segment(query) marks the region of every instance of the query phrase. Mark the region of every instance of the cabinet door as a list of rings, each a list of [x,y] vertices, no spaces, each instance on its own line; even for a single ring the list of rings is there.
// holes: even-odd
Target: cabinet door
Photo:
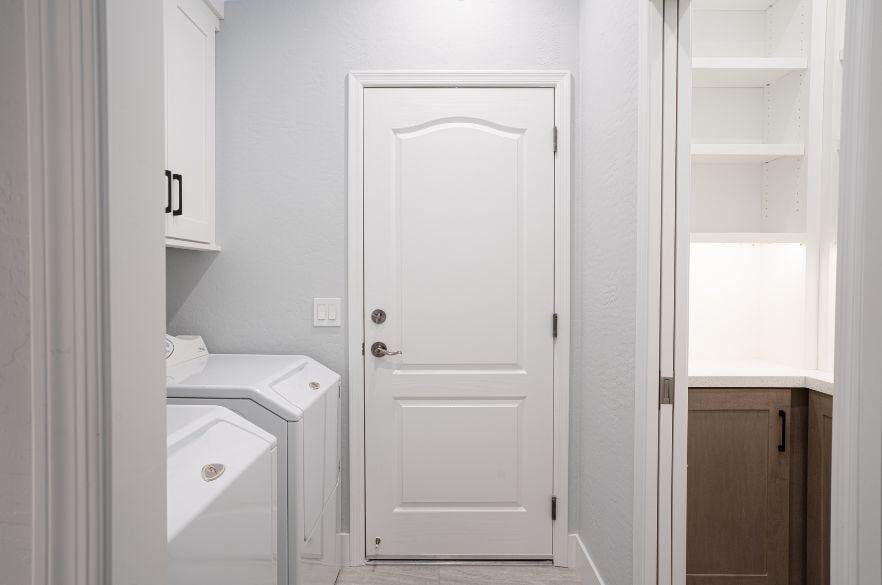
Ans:
[[[165,0],[166,122],[166,168],[173,173],[172,190],[172,209],[181,211],[181,215],[167,214],[166,235],[170,238],[205,243],[214,243],[214,89],[215,33],[219,22],[202,0]]]
[[[785,433],[784,420],[790,418],[790,390],[691,389],[689,398],[687,526],[687,584],[704,585],[738,583],[744,585],[786,585],[789,578],[790,465],[791,457],[789,438]]]
[[[811,391],[809,398],[808,463],[807,482],[807,562],[807,585],[830,585],[830,515],[831,493],[832,417],[832,397]]]

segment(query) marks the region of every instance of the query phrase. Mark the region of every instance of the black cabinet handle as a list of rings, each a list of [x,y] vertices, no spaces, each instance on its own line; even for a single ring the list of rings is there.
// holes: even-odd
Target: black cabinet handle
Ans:
[[[781,419],[781,434],[780,441],[778,445],[778,452],[786,452],[786,412],[783,410],[779,410],[778,414]]]
[[[172,174],[170,170],[165,170],[165,174],[167,181],[167,199],[165,209],[165,213],[170,213],[172,210]]]
[[[177,173],[172,175],[172,181],[177,180],[179,188],[178,189],[179,196],[178,199],[178,208],[172,211],[172,216],[178,216],[182,215],[183,211],[183,196],[182,175]]]

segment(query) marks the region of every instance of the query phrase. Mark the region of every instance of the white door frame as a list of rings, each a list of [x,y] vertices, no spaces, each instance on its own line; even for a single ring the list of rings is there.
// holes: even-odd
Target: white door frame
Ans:
[[[837,277],[835,370],[833,427],[831,527],[831,582],[840,585],[874,585],[882,582],[882,505],[879,495],[882,489],[882,400],[880,389],[879,353],[882,349],[882,315],[878,307],[881,284],[882,239],[878,227],[880,217],[878,160],[882,153],[882,141],[878,133],[878,91],[882,84],[879,62],[882,57],[882,11],[877,0],[847,0],[843,82]]]
[[[572,157],[571,142],[571,74],[564,71],[364,71],[350,73],[348,77],[348,172],[347,176],[348,244],[348,320],[350,521],[350,564],[354,566],[365,564],[365,438],[364,369],[363,204],[363,115],[364,89],[371,87],[533,87],[555,88],[555,123],[558,129],[558,149],[555,160],[555,311],[559,315],[558,336],[554,346],[554,440],[553,488],[557,499],[557,517],[553,530],[553,555],[555,565],[567,566],[568,494],[570,312],[570,216],[571,189],[570,170]]]
[[[29,388],[3,387],[4,394],[17,395],[14,404],[28,395],[30,426],[22,426],[21,432],[30,431],[30,440],[18,439],[19,448],[30,446],[30,453],[15,452],[16,459],[31,458],[31,542],[18,544],[30,549],[30,583],[66,582],[76,585],[109,581],[104,561],[108,536],[103,520],[110,490],[104,486],[110,472],[99,439],[107,423],[102,411],[109,392],[102,359],[104,314],[101,310],[103,267],[101,251],[97,118],[99,66],[94,57],[98,6],[94,0],[83,0],[60,4],[44,1],[25,2],[21,54],[27,56],[25,81],[27,100],[26,141],[17,147],[27,152],[27,192],[23,194],[27,216],[12,219],[27,224],[29,285],[23,292],[29,301],[30,339],[20,350],[30,357]],[[6,310],[21,310],[23,306],[7,305]]]
[[[682,50],[680,40],[689,31],[681,30],[681,10],[688,6],[688,0],[663,0],[662,77],[659,110],[662,116],[660,161],[661,167],[661,211],[659,215],[660,247],[659,357],[658,370],[660,378],[673,380],[671,401],[664,401],[658,396],[658,415],[657,453],[658,461],[658,566],[657,583],[663,585],[679,582],[675,577],[680,543],[675,529],[679,519],[679,454],[677,447],[685,428],[684,414],[688,399],[688,376],[686,370],[687,336],[677,334],[688,329],[688,316],[678,308],[687,306],[688,286],[683,286],[682,275],[688,273],[688,203],[688,173],[677,173],[678,163],[688,142],[679,141],[684,132],[688,133],[688,117],[678,117],[679,110],[690,95],[681,91],[688,79],[689,68],[684,65],[687,56]]]

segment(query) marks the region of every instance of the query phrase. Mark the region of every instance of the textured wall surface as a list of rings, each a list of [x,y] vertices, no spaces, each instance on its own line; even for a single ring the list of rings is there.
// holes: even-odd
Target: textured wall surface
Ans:
[[[637,3],[618,0],[582,0],[580,33],[581,101],[580,147],[576,166],[581,172],[574,223],[575,289],[574,299],[573,402],[571,413],[574,470],[571,488],[573,523],[607,585],[632,583],[634,464],[634,425],[636,308],[637,150],[637,76],[638,56]]]
[[[30,360],[30,317],[29,248],[27,154],[21,146],[27,142],[27,99],[25,81],[25,49],[24,0],[4,1],[0,22],[0,110],[0,241],[0,372],[0,503],[0,584],[21,584],[30,582],[31,562],[31,530],[32,466]]]
[[[578,0],[389,0],[366,2],[359,0],[245,0],[228,3],[218,39],[217,133],[218,239],[224,251],[217,254],[171,250],[167,253],[168,329],[171,334],[196,333],[204,336],[211,352],[307,353],[346,375],[345,329],[312,327],[312,297],[346,297],[346,215],[345,192],[346,146],[346,74],[354,69],[567,69],[577,73],[579,7]]]

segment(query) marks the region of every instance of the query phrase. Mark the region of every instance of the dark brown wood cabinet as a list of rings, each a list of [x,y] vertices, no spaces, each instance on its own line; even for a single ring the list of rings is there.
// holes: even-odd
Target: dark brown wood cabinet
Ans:
[[[807,395],[804,390],[776,389],[725,389],[693,388],[689,396],[687,530],[687,584],[692,585],[738,584],[743,585],[787,585],[805,582],[805,490],[807,420],[808,414]]]
[[[809,395],[807,490],[807,505],[806,524],[807,544],[806,585],[830,585],[830,528],[832,429],[832,412],[833,400],[831,396],[812,391]]]

